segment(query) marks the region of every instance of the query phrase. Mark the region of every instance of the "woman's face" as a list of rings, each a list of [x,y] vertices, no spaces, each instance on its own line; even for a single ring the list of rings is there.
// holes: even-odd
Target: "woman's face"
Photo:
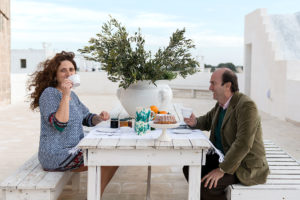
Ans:
[[[63,81],[63,80],[68,78],[70,76],[76,73],[75,68],[73,64],[71,64],[73,63],[67,60],[63,60],[65,61],[62,61],[58,68],[57,72],[56,73],[56,78],[59,86]]]

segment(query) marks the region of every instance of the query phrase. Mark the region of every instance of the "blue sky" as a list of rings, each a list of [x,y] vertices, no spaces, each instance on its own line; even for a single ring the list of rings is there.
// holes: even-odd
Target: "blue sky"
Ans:
[[[292,14],[300,11],[300,0],[253,0],[249,1],[243,0],[187,0],[183,1],[175,0],[150,0],[146,1],[140,0],[108,0],[104,1],[100,0],[11,0],[11,13],[12,49],[26,49],[30,48],[41,49],[43,42],[49,43],[51,48],[57,51],[65,50],[74,51],[88,44],[88,40],[101,30],[102,23],[107,21],[110,15],[118,19],[122,24],[126,26],[129,32],[133,33],[140,27],[145,38],[146,42],[146,49],[155,51],[159,47],[163,47],[167,45],[171,34],[177,29],[186,28],[186,36],[194,41],[196,45],[194,56],[204,56],[204,63],[216,65],[222,62],[232,62],[237,65],[243,65],[243,44],[244,16],[258,8],[267,8],[268,14]]]

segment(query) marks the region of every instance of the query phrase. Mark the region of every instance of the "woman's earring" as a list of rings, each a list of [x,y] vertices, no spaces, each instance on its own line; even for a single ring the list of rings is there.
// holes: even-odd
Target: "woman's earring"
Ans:
[[[55,85],[56,83],[57,85],[57,80],[55,76],[53,81]]]

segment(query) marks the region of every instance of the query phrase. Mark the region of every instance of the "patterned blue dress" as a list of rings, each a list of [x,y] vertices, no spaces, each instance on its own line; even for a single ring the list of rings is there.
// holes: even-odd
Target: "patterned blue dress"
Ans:
[[[87,107],[81,102],[76,94],[72,90],[71,95],[71,99],[69,103],[69,121],[66,123],[61,123],[55,118],[55,114],[59,108],[60,102],[62,98],[62,94],[58,89],[51,87],[47,87],[40,96],[39,103],[41,122],[40,140],[38,156],[40,162],[42,166],[45,170],[56,170],[64,167],[73,160],[76,156],[76,154],[70,152],[80,141],[84,137],[83,130],[83,125],[89,126],[93,126],[92,122],[92,118],[95,114],[90,113]]]

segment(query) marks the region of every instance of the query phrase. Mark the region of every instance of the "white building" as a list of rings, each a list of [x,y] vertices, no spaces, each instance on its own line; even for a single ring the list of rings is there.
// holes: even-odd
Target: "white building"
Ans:
[[[52,57],[57,53],[53,51],[44,46],[44,49],[15,49],[11,50],[11,73],[23,73],[30,74],[34,72],[39,64],[47,59]],[[93,61],[86,60],[82,55],[78,54],[76,54],[74,59],[80,71],[100,71],[101,67],[101,64]]]
[[[11,94],[10,92],[11,99],[11,103],[15,103],[21,101],[25,101],[27,94],[26,88],[26,84],[29,78],[29,75],[36,71],[39,64],[44,61],[54,56],[56,52],[50,49],[50,44],[43,43],[43,49],[15,49],[11,50],[11,72],[10,76],[11,82]],[[93,61],[86,60],[82,55],[76,54],[74,59],[77,64],[79,71],[87,72],[94,71],[98,71],[102,68],[100,64]]]
[[[76,54],[74,59],[76,63],[78,68],[79,68],[79,71],[89,72],[92,71],[101,71],[101,64],[97,62],[88,60],[84,58],[84,56],[80,54]]]
[[[276,117],[290,121],[300,123],[300,40],[300,12],[288,15],[268,15],[266,9],[259,9],[249,14],[245,18],[244,46],[245,86],[245,92],[253,98],[257,104],[259,109]]]
[[[53,56],[54,52],[51,52],[45,49],[12,49],[11,52],[11,73],[32,73],[36,70],[39,63],[44,61],[48,58],[52,56]]]

